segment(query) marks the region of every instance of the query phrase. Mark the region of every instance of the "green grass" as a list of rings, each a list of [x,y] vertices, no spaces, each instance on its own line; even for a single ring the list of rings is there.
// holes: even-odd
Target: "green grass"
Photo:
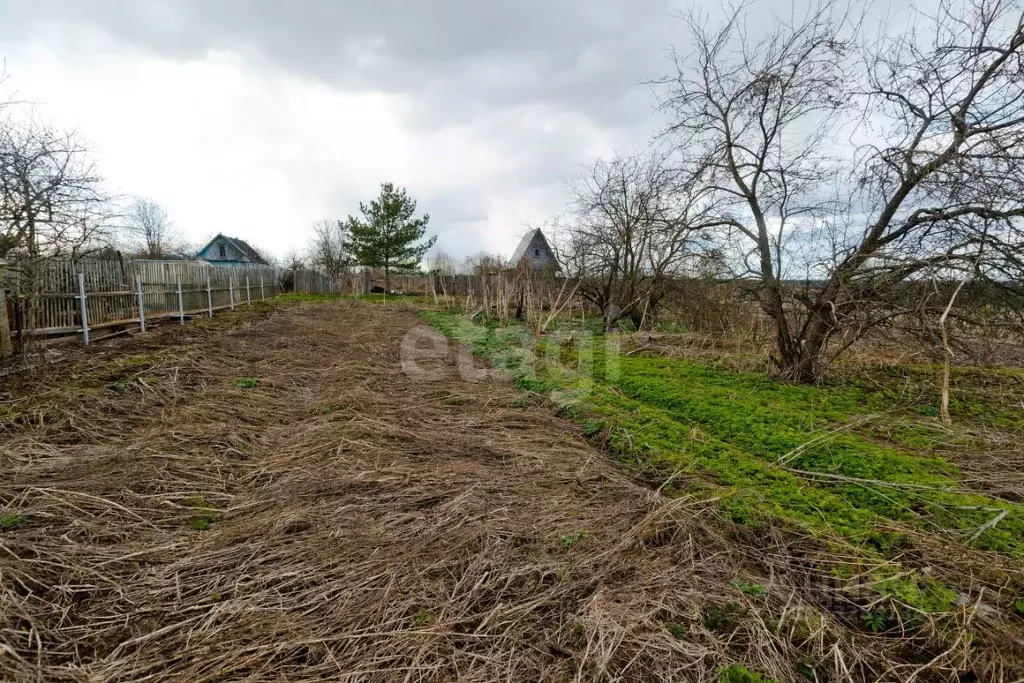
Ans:
[[[718,671],[717,678],[718,683],[777,683],[774,679],[770,679],[754,672],[741,664],[735,664]]]
[[[412,628],[422,628],[431,624],[434,620],[433,615],[428,610],[420,608],[412,617]]]
[[[826,542],[838,536],[866,558],[894,558],[906,549],[907,538],[894,528],[901,525],[964,543],[994,517],[1006,511],[998,525],[977,534],[973,546],[1024,558],[1024,507],[966,489],[955,466],[929,452],[934,442],[968,443],[970,434],[952,434],[921,405],[928,405],[913,374],[813,387],[782,382],[758,373],[741,372],[678,359],[637,355],[606,358],[605,338],[595,335],[591,345],[562,333],[560,343],[548,338],[537,341],[522,327],[504,328],[448,312],[424,311],[420,316],[447,335],[463,342],[494,366],[505,370],[521,390],[554,402],[562,414],[580,423],[588,436],[598,439],[631,468],[659,481],[672,480],[665,492],[690,493],[708,488],[735,522],[754,527],[779,520]],[[897,579],[875,572],[871,577],[879,591],[895,600],[933,613],[952,610],[957,594],[937,580],[912,571]],[[984,398],[966,394],[954,408],[963,419],[984,419],[1023,432],[1021,415],[996,407],[986,411]]]
[[[763,595],[766,591],[760,584],[749,582],[741,578],[730,579],[729,586],[749,596],[758,596]]]
[[[782,383],[760,375],[719,370],[677,360],[634,356],[620,359],[617,378],[600,384],[594,395],[594,408],[618,426],[617,440],[631,439],[634,451],[645,453],[664,471],[699,469],[714,474],[718,483],[734,488],[735,515],[745,519],[754,507],[792,518],[811,531],[827,527],[864,543],[885,546],[899,541],[880,537],[873,531],[880,519],[904,522],[926,530],[969,533],[1005,509],[1011,513],[994,529],[983,533],[976,542],[977,547],[1024,555],[1024,511],[1019,506],[978,494],[955,492],[960,474],[943,459],[894,447],[851,429],[811,443],[817,438],[889,409],[888,397],[845,386],[819,388]]]
[[[565,551],[571,550],[576,545],[585,538],[585,532],[581,530],[578,530],[561,536],[560,541],[562,549]]]
[[[341,294],[323,294],[301,293],[289,292],[277,294],[273,301],[276,303],[321,303],[340,300],[345,296]]]
[[[235,378],[233,385],[237,388],[245,389],[254,388],[258,386],[259,382],[258,378],[246,377]]]
[[[328,293],[317,294],[301,293],[283,293],[277,295],[274,300],[279,303],[322,303],[343,300],[356,300],[371,303],[394,303],[403,302],[420,305],[434,302],[433,298],[427,295],[371,294],[350,294]]]
[[[192,529],[199,531],[205,531],[210,529],[217,520],[217,516],[216,509],[202,498],[198,496],[190,496],[182,503],[187,507],[196,509],[196,514],[191,520],[190,525]]]
[[[14,529],[21,525],[24,521],[21,516],[14,514],[6,514],[0,517],[0,531],[9,531]]]

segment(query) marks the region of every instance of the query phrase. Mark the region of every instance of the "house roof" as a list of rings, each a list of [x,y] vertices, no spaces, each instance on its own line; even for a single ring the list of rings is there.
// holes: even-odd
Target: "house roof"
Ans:
[[[517,267],[536,235],[539,235],[545,247],[549,253],[554,254],[542,231],[538,228],[529,231],[523,236],[521,240],[509,261],[509,268],[513,269]]]
[[[218,233],[210,242],[197,253],[201,254],[219,239],[223,239],[234,246],[240,252],[254,264],[269,265],[259,252],[245,241],[238,238],[234,238]]]

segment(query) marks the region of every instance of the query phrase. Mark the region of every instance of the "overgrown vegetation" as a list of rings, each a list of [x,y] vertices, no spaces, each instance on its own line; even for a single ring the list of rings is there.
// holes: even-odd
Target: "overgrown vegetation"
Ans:
[[[926,567],[906,560],[907,552],[922,535],[1015,558],[1024,557],[1024,506],[968,487],[956,465],[931,452],[934,443],[970,446],[988,429],[1019,436],[1024,426],[1018,411],[992,399],[1021,389],[1022,374],[1014,371],[962,371],[965,386],[953,408],[962,427],[956,431],[944,426],[930,409],[938,399],[923,370],[887,369],[861,375],[858,380],[815,386],[794,384],[747,372],[682,359],[615,352],[618,338],[568,330],[537,339],[525,329],[440,311],[424,311],[421,317],[447,335],[466,343],[474,353],[510,374],[522,391],[553,401],[561,413],[582,425],[586,434],[606,445],[625,465],[669,494],[712,496],[732,521],[756,530],[778,524],[817,541],[844,558],[826,570],[838,582],[858,582],[885,601],[861,613],[860,626],[877,633],[894,627],[896,610],[906,609],[926,613],[952,613],[959,598],[956,569]],[[731,585],[746,596],[758,596],[764,588],[739,579]]]

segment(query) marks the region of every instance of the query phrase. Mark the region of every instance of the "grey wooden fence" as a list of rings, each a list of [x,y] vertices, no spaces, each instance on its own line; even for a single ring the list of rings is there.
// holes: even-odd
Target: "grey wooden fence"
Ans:
[[[269,266],[217,266],[201,261],[169,261],[42,258],[5,265],[0,261],[0,358],[10,354],[14,348],[23,348],[28,338],[79,335],[86,344],[97,337],[145,328],[147,321],[166,319],[181,321],[275,296],[281,290],[282,270]],[[463,297],[485,307],[507,304],[518,279],[506,272],[487,275],[394,273],[389,279],[391,292],[439,297]],[[365,269],[349,270],[334,278],[308,269],[299,269],[290,274],[293,291],[311,293],[368,293],[384,285],[383,272]]]
[[[296,292],[311,293],[329,293],[342,294],[350,289],[348,273],[335,277],[324,275],[318,272],[306,269],[297,269],[294,273],[293,287]]]
[[[0,267],[0,286],[5,298],[4,305],[11,338],[22,341],[30,337],[63,335],[79,333],[86,342],[97,332],[137,327],[144,329],[147,321],[172,318],[184,322],[187,318],[231,308],[274,296],[279,290],[279,269],[271,266],[246,266],[216,267],[202,261],[78,260],[47,258]]]

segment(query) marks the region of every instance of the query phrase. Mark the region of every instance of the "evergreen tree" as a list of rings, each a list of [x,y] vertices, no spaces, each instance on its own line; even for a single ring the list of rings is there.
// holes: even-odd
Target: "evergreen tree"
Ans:
[[[346,226],[350,235],[345,248],[358,264],[368,267],[385,269],[385,289],[390,289],[390,270],[411,270],[417,268],[423,256],[435,244],[436,236],[432,236],[424,242],[418,243],[425,235],[429,214],[425,214],[419,218],[414,217],[418,202],[409,197],[404,187],[396,189],[392,183],[383,183],[379,197],[368,204],[359,203],[364,220],[349,215]]]

